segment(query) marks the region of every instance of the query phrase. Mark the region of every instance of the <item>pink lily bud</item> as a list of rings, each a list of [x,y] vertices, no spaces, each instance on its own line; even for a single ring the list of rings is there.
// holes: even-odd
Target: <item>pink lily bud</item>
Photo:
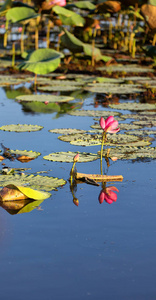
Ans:
[[[77,153],[74,158],[74,160],[73,158],[74,162],[78,162],[79,160],[79,153]]]

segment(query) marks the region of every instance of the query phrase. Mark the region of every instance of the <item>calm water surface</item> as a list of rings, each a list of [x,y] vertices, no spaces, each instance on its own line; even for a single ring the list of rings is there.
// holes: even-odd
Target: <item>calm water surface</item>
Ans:
[[[78,184],[75,195],[79,200],[79,207],[75,206],[68,182],[69,174],[72,164],[44,161],[43,156],[56,151],[83,151],[95,153],[100,150],[100,146],[90,147],[78,147],[59,141],[56,134],[49,133],[48,129],[59,128],[73,128],[88,129],[94,122],[92,117],[75,117],[64,115],[56,119],[55,114],[36,114],[24,113],[20,104],[11,99],[7,99],[5,91],[1,88],[0,111],[0,125],[24,123],[41,125],[45,128],[39,132],[26,133],[0,132],[1,138],[0,142],[12,149],[40,151],[42,155],[33,161],[23,164],[17,161],[5,161],[8,166],[16,168],[30,167],[32,173],[39,171],[48,171],[48,175],[66,179],[67,183],[64,187],[52,192],[52,196],[43,202],[39,208],[27,213],[12,215],[0,207],[0,299],[5,300],[42,300],[61,299],[84,300],[88,299],[107,300],[121,299],[132,300],[156,300],[156,287],[155,283],[156,273],[156,224],[155,220],[156,210],[155,161],[140,162],[120,161],[113,163],[109,169],[109,174],[122,174],[124,178],[123,182],[113,184],[119,189],[117,202],[110,205],[106,203],[99,205],[98,198],[101,187],[84,184]],[[99,161],[77,164],[78,172],[95,173],[100,173]],[[91,98],[86,101],[84,108],[93,109],[93,99]]]

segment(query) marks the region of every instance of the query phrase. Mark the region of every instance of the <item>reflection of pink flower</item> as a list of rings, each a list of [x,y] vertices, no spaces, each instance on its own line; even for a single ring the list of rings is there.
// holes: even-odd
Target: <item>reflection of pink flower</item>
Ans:
[[[101,127],[105,132],[114,133],[118,132],[120,129],[120,127],[118,127],[118,121],[114,120],[114,117],[113,116],[109,116],[105,121],[103,117],[101,117],[99,122]]]
[[[108,187],[104,189],[103,188],[99,195],[99,202],[100,204],[103,203],[104,200],[108,203],[110,204],[116,201],[117,199],[117,194],[112,191],[120,192],[119,191],[116,187],[112,186],[111,186],[109,187]]]
[[[66,0],[53,0],[51,1],[50,2],[51,6],[52,5],[65,6],[66,4]]]

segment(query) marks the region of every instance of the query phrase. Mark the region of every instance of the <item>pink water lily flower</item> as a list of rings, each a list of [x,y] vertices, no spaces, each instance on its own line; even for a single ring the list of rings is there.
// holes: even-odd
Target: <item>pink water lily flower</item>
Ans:
[[[66,0],[54,0],[50,1],[51,5],[65,6],[66,4]]]
[[[105,121],[103,117],[101,117],[99,122],[102,129],[106,132],[111,133],[115,133],[119,131],[120,129],[120,127],[118,127],[118,122],[116,119],[115,121],[113,116],[109,116]]]
[[[116,187],[112,186],[108,187],[104,189],[103,188],[99,195],[99,202],[100,204],[103,203],[104,199],[108,204],[111,204],[117,200],[117,195],[118,194],[114,193],[114,191],[119,192],[119,191]]]

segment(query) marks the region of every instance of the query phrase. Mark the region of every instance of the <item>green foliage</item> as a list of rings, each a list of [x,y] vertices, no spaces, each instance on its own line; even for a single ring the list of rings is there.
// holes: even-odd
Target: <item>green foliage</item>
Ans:
[[[148,4],[150,4],[154,6],[156,6],[156,0],[148,0]]]
[[[96,7],[94,4],[89,1],[76,1],[73,3],[68,5],[70,6],[68,7],[73,6],[71,7],[76,7],[80,9],[89,10],[94,10]]]
[[[58,14],[61,20],[64,25],[77,26],[81,26],[83,27],[85,23],[85,19],[81,16],[78,14],[63,7],[55,5],[52,9],[56,14]]]
[[[25,70],[25,69],[36,74],[42,74],[40,75],[46,74],[52,72],[56,69],[57,69],[61,61],[61,59],[64,55],[61,53],[57,51],[50,49],[39,49],[34,51],[26,57],[27,60],[19,65],[18,66],[19,69],[21,70]]]
[[[33,8],[23,7],[15,7],[10,9],[9,9],[6,14],[6,18],[7,20],[13,22],[11,23],[21,22],[29,20],[33,18],[37,18],[39,16],[35,11]]]
[[[77,38],[75,36],[65,29],[64,30],[65,34],[61,36],[61,41],[65,47],[67,47],[71,52],[76,53],[81,53],[82,51],[86,54],[84,55],[91,56],[91,58],[93,54],[95,61],[97,61],[102,60],[106,62],[112,59],[111,57],[107,56],[103,56],[101,53],[100,49],[99,49],[95,47],[93,49],[92,45],[85,43],[84,43]]]

